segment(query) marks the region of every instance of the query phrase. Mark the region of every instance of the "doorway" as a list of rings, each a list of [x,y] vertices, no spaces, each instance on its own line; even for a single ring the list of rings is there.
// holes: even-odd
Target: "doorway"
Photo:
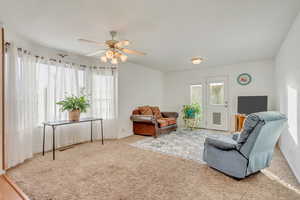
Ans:
[[[197,103],[201,105],[200,121],[198,125],[200,129],[201,128],[211,129],[218,130],[223,130],[227,131],[229,126],[228,113],[228,78],[224,76],[220,76],[216,77],[207,77],[205,78],[197,84],[190,85],[190,99],[191,103]]]

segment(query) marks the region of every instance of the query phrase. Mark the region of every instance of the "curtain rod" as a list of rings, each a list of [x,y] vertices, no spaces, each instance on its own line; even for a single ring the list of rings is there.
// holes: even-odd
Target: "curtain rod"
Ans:
[[[77,64],[81,67],[89,68],[87,67],[102,69],[110,69],[114,70],[118,68],[116,67],[109,67],[93,66],[89,66],[81,64]],[[59,59],[49,58],[49,61],[61,63],[63,63],[63,62],[67,64],[76,65],[76,63],[74,63],[63,61]],[[31,52],[22,48],[20,48],[20,47],[16,49],[19,51],[23,51],[25,53],[29,53],[27,54],[31,55]],[[45,57],[36,55],[34,55],[37,59],[39,58],[43,60],[44,58],[45,60]],[[11,44],[12,43],[6,42],[5,43],[6,48],[8,48]],[[64,57],[68,55],[66,55],[58,54],[63,58]]]

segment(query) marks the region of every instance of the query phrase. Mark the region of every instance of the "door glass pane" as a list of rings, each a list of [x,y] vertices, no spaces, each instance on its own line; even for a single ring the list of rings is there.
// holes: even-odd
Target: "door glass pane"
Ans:
[[[224,83],[222,82],[215,82],[213,83],[209,83],[209,93],[210,95],[209,100],[211,105],[224,105]]]

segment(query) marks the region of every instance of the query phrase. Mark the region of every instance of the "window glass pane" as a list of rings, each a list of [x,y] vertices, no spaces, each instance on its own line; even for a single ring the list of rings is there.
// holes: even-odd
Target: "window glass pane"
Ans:
[[[201,105],[202,103],[202,85],[192,85],[191,88],[191,103],[197,103]]]
[[[223,105],[224,103],[224,83],[220,82],[214,82],[216,83],[211,83],[209,84],[209,88],[210,92],[209,90],[210,98],[209,96],[210,102],[210,104],[213,105]]]
[[[99,109],[93,109],[93,116],[98,117],[100,117],[106,119],[113,119],[115,111],[114,110],[114,82],[114,78],[115,77],[106,75],[98,74],[94,74],[93,77],[93,85],[98,86],[98,85],[103,87],[93,87],[92,96],[92,101],[94,106],[98,108]]]
[[[199,104],[201,108],[200,110],[200,114],[199,116],[201,121],[203,117],[203,107],[202,109],[203,101],[203,89],[202,85],[191,85],[191,103],[194,104],[192,103],[197,103]]]

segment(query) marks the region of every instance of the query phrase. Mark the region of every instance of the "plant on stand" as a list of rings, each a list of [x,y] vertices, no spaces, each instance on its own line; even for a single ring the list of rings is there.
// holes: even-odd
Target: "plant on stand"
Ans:
[[[194,104],[184,105],[182,111],[183,115],[183,119],[186,127],[192,129],[197,128],[198,123],[200,119],[201,108],[199,104],[197,103],[192,103]]]
[[[74,121],[79,121],[80,117],[80,113],[83,113],[87,111],[87,109],[90,105],[89,101],[88,100],[87,95],[82,95],[78,96],[72,95],[64,98],[63,100],[56,103],[57,104],[61,106],[60,110],[63,112],[64,111],[68,111],[69,113],[69,120]]]

